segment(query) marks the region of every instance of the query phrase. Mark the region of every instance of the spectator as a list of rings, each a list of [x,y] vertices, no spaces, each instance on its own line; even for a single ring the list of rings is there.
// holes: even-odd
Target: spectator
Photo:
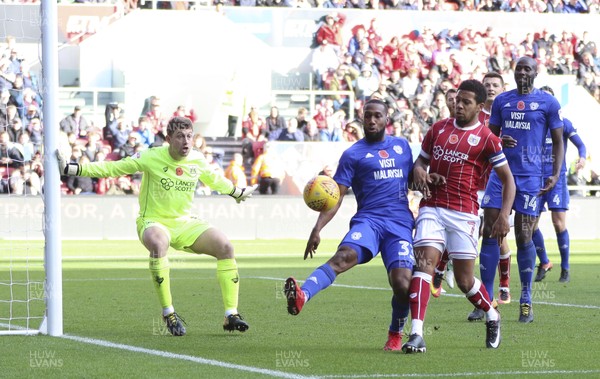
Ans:
[[[86,194],[94,194],[94,184],[92,178],[90,177],[68,176],[66,183],[67,187],[71,193],[75,195]],[[90,162],[89,158],[85,155],[81,155],[79,159],[80,164],[88,163]]]
[[[372,93],[376,92],[379,88],[379,79],[374,76],[371,68],[372,67],[365,63],[361,69],[361,74],[356,80],[356,87],[355,89],[356,99],[365,102],[370,98]]]
[[[98,132],[94,131],[90,131],[87,135],[88,139],[84,151],[84,155],[86,155],[89,161],[94,162],[96,159],[97,154],[101,151],[103,145],[100,141],[100,136]]]
[[[355,142],[363,138],[364,136],[362,123],[358,120],[353,120],[348,122],[345,127],[343,133],[343,139],[348,142]]]
[[[193,123],[197,121],[197,116],[194,110],[190,108],[189,112],[188,112],[186,107],[182,105],[179,105],[173,114],[173,117],[184,117],[190,119]]]
[[[287,128],[283,129],[279,129],[272,133],[269,140],[275,140],[285,142],[304,142],[304,135],[302,131],[298,129],[298,121],[294,118],[290,118],[287,123]]]
[[[16,118],[12,120],[7,129],[7,131],[9,134],[10,141],[14,142],[18,142],[19,139],[21,135],[25,132],[26,132],[23,128],[22,121],[18,118]]]
[[[277,106],[272,106],[270,110],[270,114],[266,119],[266,130],[270,133],[280,129],[284,129],[286,126],[286,122],[283,116],[279,115],[279,110]]]
[[[139,141],[143,146],[147,148],[153,146],[155,137],[151,130],[150,131],[151,126],[151,122],[147,116],[141,116],[138,120],[138,126],[135,131],[138,135],[137,137]]]
[[[259,184],[259,193],[264,195],[270,193],[274,195],[278,193],[281,183],[286,175],[282,165],[282,161],[280,157],[274,153],[270,143],[265,144],[263,153],[257,157],[252,167],[251,185]]]
[[[335,112],[328,120],[326,128],[319,128],[319,134],[321,142],[339,142],[343,141],[343,132],[342,128],[345,117],[345,113],[341,110]]]
[[[588,13],[588,8],[584,1],[577,0],[566,0],[564,3],[563,11],[561,12],[566,13]]]
[[[333,12],[326,15],[325,22],[321,25],[317,31],[316,38],[318,45],[328,44],[334,47],[337,53],[340,51],[340,48],[343,42],[342,33],[342,28],[345,22],[345,14]]]
[[[14,142],[10,141],[10,137],[7,131],[2,131],[0,134],[0,164],[5,167],[16,168],[20,168],[23,164],[23,155],[19,149],[16,146]]]
[[[328,44],[322,44],[316,49],[312,50],[311,66],[315,78],[317,89],[324,89],[324,83],[327,79],[331,71],[333,71],[340,65],[340,61],[336,52],[332,46]]]
[[[311,142],[320,141],[319,130],[316,125],[316,123],[313,119],[309,119],[306,123],[304,128],[303,129],[304,137],[304,141],[307,142]]]
[[[132,128],[129,126],[124,118],[120,118],[116,120],[116,123],[111,123],[110,126],[111,130],[110,131],[112,135],[112,148],[113,152],[118,152],[119,149],[126,143],[129,138],[131,131],[132,133]]]
[[[329,89],[332,91],[354,91],[354,86],[353,84],[360,75],[359,71],[350,66],[342,63],[336,70],[331,81]],[[348,95],[340,94],[337,93],[329,97],[333,100],[333,108],[337,110],[341,108],[348,108],[349,104],[349,99]]]
[[[14,195],[37,195],[41,193],[41,182],[40,178],[36,172],[32,170],[30,162],[25,162],[22,166],[12,172],[10,179],[11,193]]]
[[[62,120],[60,122],[60,129],[66,133],[72,132],[76,134],[80,138],[86,137],[88,130],[88,122],[82,114],[81,107],[75,105],[73,113],[67,116]]]
[[[577,84],[582,85],[584,84],[585,75],[589,73],[594,78],[600,78],[600,68],[595,65],[594,63],[592,54],[588,51],[584,51],[577,71]]]
[[[25,131],[19,135],[16,146],[21,152],[23,156],[23,161],[28,162],[32,160],[36,151],[35,147],[30,140],[29,132]]]
[[[352,57],[358,51],[360,50],[360,42],[366,38],[366,31],[364,25],[360,24],[352,27],[352,36],[348,43],[348,47],[347,51]]]
[[[27,129],[30,135],[31,142],[35,145],[36,151],[40,151],[42,147],[43,143],[43,131],[41,122],[39,118],[35,118],[31,120]]]
[[[162,134],[164,135],[163,131],[168,121],[162,110],[161,103],[161,99],[157,97],[151,98],[150,109],[146,115],[150,121],[151,125],[152,125],[151,130],[155,135]],[[164,141],[164,138],[161,140]]]
[[[135,132],[130,132],[126,143],[121,146],[119,150],[119,155],[121,159],[128,157],[134,156],[139,149],[140,145],[137,138],[138,134]]]
[[[245,173],[245,168],[243,164],[243,156],[239,153],[234,153],[233,158],[230,162],[228,166],[225,170],[225,177],[232,181],[233,184],[238,187],[243,188],[247,187],[247,179]]]

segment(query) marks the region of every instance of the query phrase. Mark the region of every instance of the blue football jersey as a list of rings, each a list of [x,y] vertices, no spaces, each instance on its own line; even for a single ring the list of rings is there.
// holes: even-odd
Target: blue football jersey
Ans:
[[[553,168],[552,149],[552,140],[549,130],[545,142],[544,150],[543,163],[543,176],[547,177],[552,175]],[[565,158],[569,139],[573,136],[577,134],[577,130],[573,126],[571,121],[565,118],[563,120],[564,125],[563,128],[563,139]],[[563,159],[561,170],[561,175],[565,174],[567,169],[565,159]]]
[[[355,143],[342,154],[334,178],[337,183],[352,188],[356,198],[358,214],[365,212],[385,215],[389,217],[399,216],[396,212],[410,212],[408,205],[408,179],[413,163],[411,147],[406,139],[392,136],[386,136],[383,142],[369,143],[363,138]]]
[[[563,122],[561,114],[561,108],[556,98],[545,92],[535,88],[530,94],[520,95],[516,89],[499,94],[493,102],[489,124],[499,127],[503,135],[508,135],[517,140],[517,147],[503,149],[513,175],[542,177],[542,157],[546,138],[549,129],[563,128]]]

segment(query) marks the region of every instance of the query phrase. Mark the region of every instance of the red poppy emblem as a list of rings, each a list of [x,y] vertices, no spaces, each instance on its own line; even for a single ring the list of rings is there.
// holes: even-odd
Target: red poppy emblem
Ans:
[[[451,135],[450,135],[449,139],[449,143],[454,144],[456,144],[458,141],[458,136],[453,134]]]
[[[179,176],[183,175],[183,169],[181,167],[177,167],[176,170],[176,175]]]
[[[388,152],[384,150],[380,150],[378,153],[379,157],[385,159],[389,158],[389,156]]]
[[[520,110],[524,110],[525,108],[525,103],[523,101],[519,101],[517,105],[517,109]]]

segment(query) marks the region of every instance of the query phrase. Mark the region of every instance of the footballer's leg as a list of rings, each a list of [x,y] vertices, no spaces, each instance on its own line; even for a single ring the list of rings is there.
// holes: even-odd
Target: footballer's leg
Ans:
[[[515,218],[515,232],[517,247],[517,260],[521,285],[520,309],[519,322],[526,323],[533,322],[533,315],[531,299],[531,291],[533,279],[533,274],[535,266],[536,253],[535,246],[532,240],[532,232],[537,220],[537,216],[525,214],[517,211]]]
[[[500,208],[484,208],[484,225],[482,229],[482,241],[479,259],[480,265],[480,272],[481,280],[488,294],[494,293],[494,285],[495,275],[500,259],[500,248],[496,238],[491,237],[492,227],[500,212]],[[485,313],[479,308],[475,307],[473,311],[467,317],[468,321],[478,321],[483,320]],[[483,199],[485,204],[486,198]],[[502,204],[494,204],[498,206]],[[455,270],[455,278],[456,276],[456,268]]]
[[[561,272],[559,282],[566,283],[570,281],[569,265],[570,245],[570,239],[568,230],[566,227],[566,213],[564,208],[560,210],[552,211],[552,221],[556,232],[558,248],[561,256]]]
[[[511,252],[506,238],[504,238],[501,244],[500,249],[500,259],[498,267],[499,277],[499,291],[498,304],[508,304],[511,302],[510,289],[510,276],[511,256]]]
[[[388,332],[388,338],[383,350],[399,351],[402,347],[402,335],[405,324],[407,320],[410,307],[408,293],[411,280],[414,261],[412,249],[412,241],[401,240],[390,241],[382,251],[382,258],[388,272],[389,282],[394,294],[392,298],[392,317]],[[409,240],[411,235],[412,231],[408,231]]]
[[[154,286],[158,296],[162,309],[162,316],[170,333],[175,336],[183,336],[186,332],[183,319],[175,312],[172,301],[172,297],[170,287],[170,269],[168,259],[166,255],[169,247],[170,237],[169,233],[166,228],[158,223],[146,222],[142,220],[138,220],[138,227],[141,227],[142,241],[144,245],[150,253],[149,263],[149,267],[152,277]]]
[[[294,277],[289,277],[285,283],[284,291],[287,301],[288,313],[292,315],[298,315],[305,304],[320,292],[329,287],[335,280],[338,275],[348,270],[358,264],[359,260],[359,255],[365,248],[355,244],[342,242],[334,255],[324,264],[315,269],[307,278],[301,288]]]
[[[435,268],[434,276],[432,281],[431,288],[432,295],[435,297],[439,297],[443,291],[442,287],[442,283],[447,266],[449,261],[448,252],[445,250],[443,253],[441,258]]]
[[[189,250],[199,254],[201,253],[213,256],[217,259],[217,277],[221,291],[225,315],[223,329],[230,332],[235,331],[244,332],[249,329],[249,325],[238,312],[239,286],[239,275],[234,253],[233,247],[228,238],[222,232],[215,228],[210,227],[201,233]]]
[[[470,259],[460,256],[453,256],[455,276],[456,282],[459,288],[473,305],[483,313],[486,319],[486,346],[489,348],[498,348],[501,340],[500,333],[500,317],[498,312],[493,305],[485,286],[482,285],[481,281],[474,276],[474,259]]]

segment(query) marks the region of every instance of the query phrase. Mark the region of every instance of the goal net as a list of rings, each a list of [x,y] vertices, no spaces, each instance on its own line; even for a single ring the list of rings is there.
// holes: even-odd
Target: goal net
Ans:
[[[56,10],[56,2],[44,0],[36,4],[0,4],[0,17],[4,21],[0,27],[0,190],[0,334],[29,334],[46,333],[52,335],[62,335],[62,286],[60,230],[60,179],[54,154],[46,153],[55,151],[58,144],[57,96],[58,82],[57,58],[58,36]]]

